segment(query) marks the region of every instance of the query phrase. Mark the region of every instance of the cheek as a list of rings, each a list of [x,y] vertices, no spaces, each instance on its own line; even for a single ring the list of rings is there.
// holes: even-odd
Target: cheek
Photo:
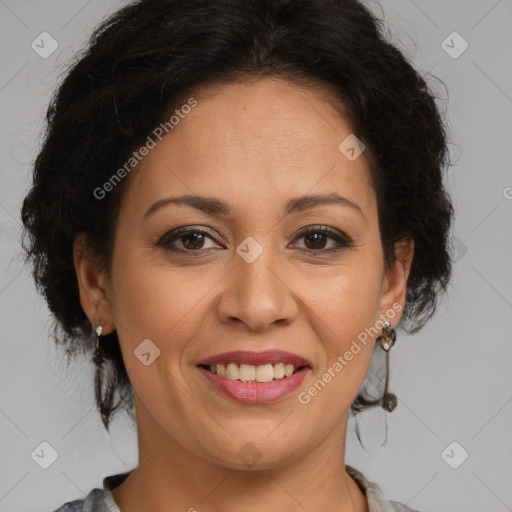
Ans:
[[[331,374],[324,377],[332,383],[323,395],[327,399],[342,395],[347,399],[347,406],[355,397],[365,377],[375,346],[375,331],[371,329],[378,319],[381,276],[379,265],[370,266],[363,256],[359,259],[360,264],[341,268],[329,279],[325,279],[322,287],[315,287],[317,294],[315,298],[314,313],[327,328],[321,328],[321,336],[325,357],[321,363],[321,372]],[[334,373],[337,378],[331,378]]]
[[[180,366],[184,355],[197,338],[197,332],[204,319],[204,313],[201,309],[201,301],[218,280],[210,278],[204,273],[199,280],[197,269],[194,277],[191,272],[159,264],[138,261],[134,259],[122,258],[117,263],[112,279],[112,306],[126,370],[137,394],[147,407],[151,409],[157,407],[163,397],[168,405],[167,411],[182,411],[183,416],[186,406],[182,402],[182,389],[188,384],[183,378]],[[149,365],[145,365],[142,354],[149,352]],[[162,413],[155,409],[152,414],[156,417]],[[166,418],[171,424],[175,420]]]
[[[210,278],[207,273],[200,273],[200,279],[197,269],[193,270],[168,266],[129,258],[120,258],[114,265],[116,270],[112,280],[113,295],[112,300],[113,315],[121,330],[120,336],[124,345],[133,349],[145,339],[150,339],[167,357],[174,358],[178,356],[193,335],[193,331],[201,324],[201,301],[215,285],[218,279]]]
[[[380,295],[381,275],[377,267],[364,264],[361,257],[361,264],[341,268],[331,279],[326,279],[321,291],[322,299],[318,303],[318,307],[323,311],[322,316],[328,320],[328,325],[334,324],[335,330],[343,341],[348,337],[356,335],[378,319],[378,314]]]
[[[348,409],[360,390],[369,367],[375,346],[375,332],[370,329],[377,320],[377,288],[373,282],[372,286],[352,278],[340,278],[332,280],[334,284],[325,295],[325,300],[317,305],[315,312],[322,324],[326,324],[329,328],[320,327],[323,357],[322,357],[314,379],[309,387],[305,387],[299,397],[299,403],[312,406],[311,410],[320,411],[327,425],[337,421],[341,412]]]

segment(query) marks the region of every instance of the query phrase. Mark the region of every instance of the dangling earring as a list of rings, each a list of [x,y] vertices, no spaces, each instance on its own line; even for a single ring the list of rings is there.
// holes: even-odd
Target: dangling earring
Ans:
[[[96,330],[96,343],[95,348],[94,361],[97,366],[100,366],[104,360],[102,351],[100,349],[100,338],[103,328],[103,324],[99,324],[99,325]]]
[[[383,395],[380,399],[372,400],[368,400],[364,398],[359,398],[359,403],[365,406],[375,406],[379,405],[381,407],[380,412],[374,410],[374,413],[368,412],[365,414],[370,414],[370,419],[366,418],[366,427],[364,427],[364,417],[360,417],[360,413],[355,415],[355,432],[360,443],[366,452],[371,454],[376,452],[364,439],[365,437],[370,438],[375,437],[376,429],[380,433],[383,429],[385,432],[385,439],[380,445],[380,449],[386,448],[388,444],[388,421],[391,419],[389,414],[382,413],[382,409],[388,412],[392,412],[395,408],[397,404],[397,400],[396,396],[388,391],[389,375],[389,351],[396,341],[396,333],[391,327],[389,321],[384,321],[382,328],[382,335],[378,337],[376,341],[380,344],[381,348],[386,352],[386,369],[385,386]],[[377,427],[377,423],[384,423],[384,429]],[[359,425],[361,421],[363,425]],[[362,435],[365,431],[366,435]]]
[[[97,404],[104,426],[108,430],[109,419],[114,409],[112,405],[115,388],[116,379],[117,375],[114,366],[110,357],[104,357],[104,353],[100,346],[100,337],[103,330],[103,324],[99,324],[96,330],[96,340],[94,356],[92,359],[96,366],[95,376],[94,380],[95,384],[95,393]]]
[[[389,351],[396,341],[396,334],[394,329],[390,325],[390,321],[384,321],[382,328],[382,335],[377,338],[377,342],[381,344],[382,349],[386,351],[386,375],[384,392],[381,401],[380,399],[380,404],[383,409],[389,412],[393,411],[397,405],[397,400],[396,396],[388,391],[389,375]]]

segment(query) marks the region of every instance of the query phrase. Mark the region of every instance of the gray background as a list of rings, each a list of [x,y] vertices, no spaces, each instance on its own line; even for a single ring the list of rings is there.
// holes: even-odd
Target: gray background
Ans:
[[[436,317],[416,336],[399,335],[391,354],[391,387],[400,403],[391,416],[374,410],[361,418],[361,427],[368,453],[358,445],[352,418],[347,443],[347,461],[381,486],[387,496],[424,511],[502,512],[512,509],[512,269],[512,0],[492,0],[386,0],[381,3],[392,38],[422,73],[430,71],[447,85],[449,102],[438,100],[442,110],[446,105],[453,165],[449,170],[446,182],[455,202],[457,218],[454,231],[457,261],[449,294],[443,299]],[[28,187],[30,169],[39,144],[45,109],[58,76],[101,18],[125,2],[102,2],[98,0],[0,0],[0,118],[1,183],[0,192],[0,335],[1,339],[0,438],[0,512],[50,511],[69,500],[81,498],[105,476],[133,468],[137,464],[136,433],[126,416],[119,416],[108,436],[94,408],[91,367],[84,358],[66,366],[64,357],[56,351],[48,335],[50,315],[42,298],[36,294],[28,269],[22,269],[19,244],[20,228],[19,207]],[[30,46],[43,30],[50,33],[60,46],[44,60]],[[455,30],[470,44],[467,50],[455,59],[444,50],[441,43]],[[30,455],[45,440],[58,452],[57,460],[45,470]],[[446,91],[438,81],[427,79],[439,98],[446,98]],[[452,52],[461,50],[461,39],[447,39]],[[390,431],[385,446],[379,449],[386,423]],[[465,450],[470,456],[460,465]],[[380,13],[373,1],[370,8]]]

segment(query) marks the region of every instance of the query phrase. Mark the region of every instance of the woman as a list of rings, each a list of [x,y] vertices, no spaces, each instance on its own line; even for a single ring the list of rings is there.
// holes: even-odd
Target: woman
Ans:
[[[136,414],[140,462],[134,470],[104,478],[104,489],[92,489],[85,499],[64,504],[58,511],[106,510],[128,512],[140,510],[239,511],[272,510],[411,511],[406,505],[387,499],[378,485],[344,462],[348,414],[375,405],[392,412],[398,399],[386,389],[378,399],[360,390],[375,350],[392,350],[397,324],[414,333],[433,315],[438,294],[447,288],[451,270],[447,246],[453,210],[441,180],[447,157],[445,130],[430,90],[397,48],[385,40],[376,17],[357,0],[139,0],[117,11],[95,31],[87,48],[64,78],[49,108],[47,135],[35,165],[33,186],[23,203],[24,247],[34,266],[34,276],[56,319],[61,341],[70,352],[82,349],[94,354],[97,405],[107,431],[112,414],[124,408]]]

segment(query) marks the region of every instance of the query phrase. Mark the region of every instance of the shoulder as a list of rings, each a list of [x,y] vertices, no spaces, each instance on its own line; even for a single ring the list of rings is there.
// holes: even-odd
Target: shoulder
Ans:
[[[101,489],[96,488],[91,490],[85,498],[71,501],[65,503],[53,512],[110,512],[109,508],[106,505],[104,491]]]
[[[390,501],[388,502],[391,507],[391,511],[394,512],[422,512],[415,509],[412,509],[406,505],[396,501]]]
[[[368,499],[369,512],[422,512],[417,510],[412,509],[406,505],[397,501],[388,500],[380,487],[377,483],[369,481],[364,475],[364,474],[352,467],[346,465],[346,469],[348,473],[357,483]]]
[[[103,478],[103,488],[93,488],[86,497],[82,499],[78,499],[67,502],[53,512],[120,512],[111,494],[111,490],[125,480],[132,471],[132,470],[126,472],[108,476]]]

